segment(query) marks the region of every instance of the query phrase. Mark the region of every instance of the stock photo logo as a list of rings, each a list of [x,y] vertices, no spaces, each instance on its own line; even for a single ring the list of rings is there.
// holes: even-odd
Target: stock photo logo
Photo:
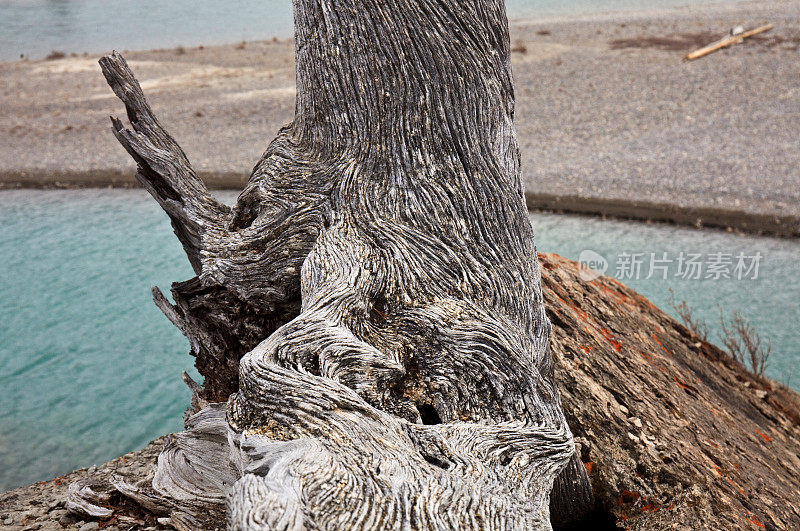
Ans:
[[[590,282],[606,274],[620,280],[637,280],[654,278],[664,280],[671,278],[682,280],[758,280],[762,261],[764,257],[759,251],[754,254],[717,252],[707,253],[680,252],[671,254],[666,252],[622,252],[614,257],[613,266],[605,257],[593,250],[587,249],[581,252],[578,259],[579,267],[579,277],[586,282]]]
[[[605,274],[608,269],[609,265],[608,261],[600,254],[592,250],[587,249],[581,252],[578,259],[579,267],[579,277],[586,282],[590,282]]]

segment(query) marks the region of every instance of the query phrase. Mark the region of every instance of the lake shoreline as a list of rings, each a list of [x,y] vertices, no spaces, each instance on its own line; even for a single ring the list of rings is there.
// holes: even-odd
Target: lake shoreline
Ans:
[[[520,12],[519,8],[507,8],[510,27],[526,24],[551,24],[629,20],[634,18],[668,16],[698,9],[697,5],[679,4],[665,6],[635,7],[598,10],[596,5],[579,7],[573,5],[572,10],[564,8],[554,10],[545,8],[536,14]],[[190,40],[177,42],[171,45],[157,41],[145,46],[122,46],[127,54],[130,50],[149,50],[153,51],[170,50],[177,47],[190,48],[200,46],[208,47],[233,46],[243,42],[254,42],[291,37],[291,20],[285,20],[289,32],[278,29],[268,30],[273,32],[256,38],[242,37],[213,38],[205,41]],[[93,56],[104,53],[108,53],[110,49],[103,52],[100,46],[60,46],[56,45],[51,48],[42,49],[32,54],[21,49],[21,53],[15,50],[12,56],[7,52],[1,55],[0,64],[9,63],[32,62],[70,57]],[[728,10],[732,7],[724,0],[714,0],[701,8],[704,13],[722,10]],[[148,20],[141,20],[140,24],[147,24]],[[521,11],[533,11],[530,7]],[[676,0],[680,2],[689,0]]]
[[[717,208],[688,207],[667,203],[657,203],[646,201],[632,201],[530,192],[525,192],[525,198],[529,211],[568,214],[652,223],[660,223],[706,229],[716,229],[749,234],[789,238],[800,238],[800,216],[763,214]],[[131,171],[92,170],[84,172],[65,172],[47,173],[25,172],[0,172],[0,193],[5,190],[30,189],[37,190],[103,188],[141,188]],[[201,172],[200,176],[210,190],[223,191],[242,191],[248,179],[245,174]]]
[[[540,210],[728,229],[750,233],[795,237],[800,235],[800,161],[794,132],[800,129],[797,50],[800,46],[800,6],[789,2],[723,5],[511,20],[511,43],[516,92],[516,125],[529,207]],[[181,145],[197,171],[216,189],[242,189],[252,166],[278,129],[293,119],[295,91],[293,39],[274,39],[236,44],[129,52],[125,53],[157,115]],[[110,132],[108,116],[124,116],[124,108],[105,84],[97,64],[98,56],[0,63],[0,135],[0,188],[135,187],[133,164]],[[753,26],[768,22],[777,25],[774,31],[690,64],[682,60],[685,53],[720,36],[735,25]]]

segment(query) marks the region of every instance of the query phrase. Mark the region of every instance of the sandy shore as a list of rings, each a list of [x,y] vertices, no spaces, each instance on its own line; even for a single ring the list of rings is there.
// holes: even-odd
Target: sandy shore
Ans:
[[[723,227],[800,236],[800,4],[794,2],[746,3],[725,6],[533,21],[512,21],[513,61],[517,94],[517,125],[530,207]],[[158,115],[184,148],[196,168],[216,188],[238,188],[278,128],[292,118],[294,98],[293,44],[287,39],[233,45],[125,53]],[[109,132],[108,115],[124,115],[124,109],[105,84],[94,56],[0,64],[0,187],[97,186],[132,185],[133,164]],[[777,25],[773,32],[690,64],[681,60],[684,54],[741,24],[749,28],[767,22]]]

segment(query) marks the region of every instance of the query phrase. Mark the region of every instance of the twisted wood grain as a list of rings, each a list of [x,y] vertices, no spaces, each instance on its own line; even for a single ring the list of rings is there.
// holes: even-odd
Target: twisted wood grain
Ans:
[[[126,106],[132,130],[113,120],[115,135],[139,165],[138,178],[169,215],[198,277],[173,288],[174,306],[155,290],[156,303],[190,340],[206,385],[202,399],[219,402],[229,396],[226,420],[214,404],[190,418],[187,431],[163,453],[148,497],[173,506],[172,523],[200,521],[197,506],[227,504],[227,523],[230,528],[447,528],[525,529],[550,527],[549,496],[558,475],[556,518],[580,513],[591,504],[591,492],[560,405],[548,343],[551,327],[544,310],[533,231],[527,218],[513,118],[514,104],[506,14],[501,0],[295,0],[297,75],[296,117],[269,145],[232,210],[212,199],[175,141],[157,121],[125,60],[116,53],[101,60],[104,75]]]

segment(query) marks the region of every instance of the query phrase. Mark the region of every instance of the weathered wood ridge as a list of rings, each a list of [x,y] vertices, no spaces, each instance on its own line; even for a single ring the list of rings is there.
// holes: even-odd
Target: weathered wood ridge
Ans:
[[[138,164],[138,179],[167,213],[198,277],[173,287],[174,305],[155,289],[155,302],[189,339],[205,384],[193,401],[199,411],[187,421],[187,430],[162,453],[152,486],[115,482],[117,490],[169,516],[177,527],[218,526],[224,512],[230,528],[437,528],[526,529],[550,527],[549,497],[555,480],[554,517],[581,514],[591,503],[590,487],[561,408],[549,347],[550,324],[545,313],[533,235],[525,206],[513,120],[514,104],[507,23],[502,0],[295,0],[297,83],[296,117],[270,144],[233,209],[220,204],[207,191],[178,145],[157,121],[129,67],[117,53],[100,60],[107,81],[126,106],[132,130],[114,119],[114,133]]]

